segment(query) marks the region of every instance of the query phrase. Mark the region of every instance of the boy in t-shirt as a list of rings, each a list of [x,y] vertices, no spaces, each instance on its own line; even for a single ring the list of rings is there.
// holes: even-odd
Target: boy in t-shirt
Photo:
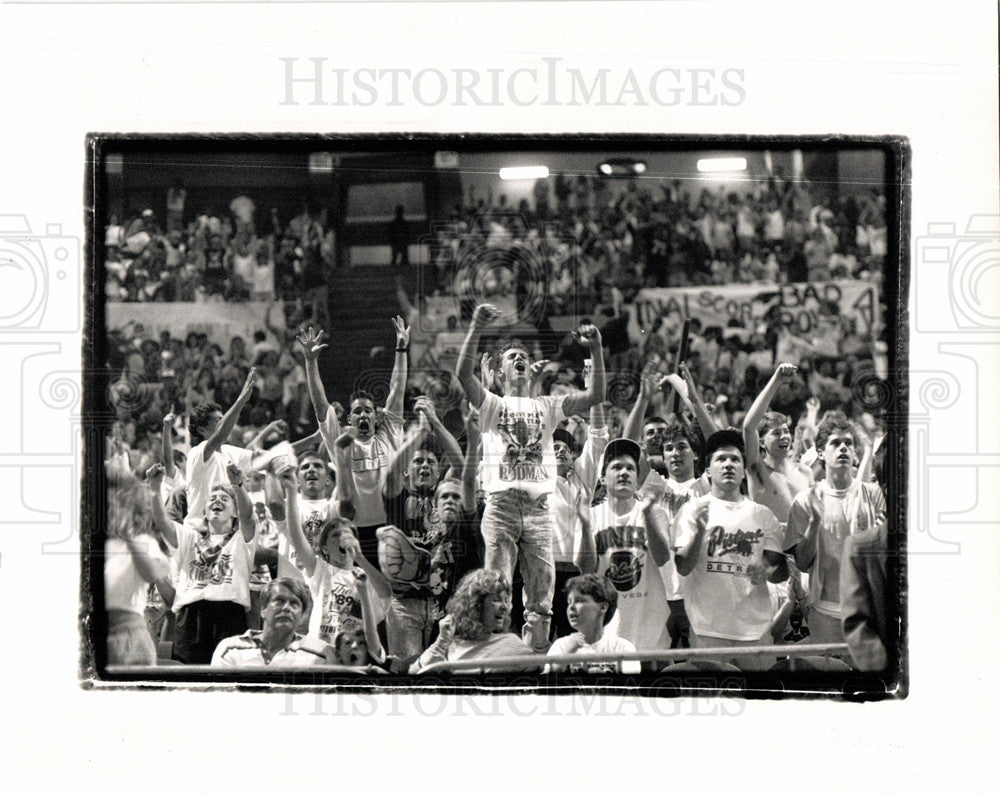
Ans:
[[[566,585],[567,601],[567,617],[574,632],[555,641],[548,651],[549,655],[595,655],[632,653],[636,650],[632,643],[613,634],[605,632],[605,628],[616,612],[618,597],[615,589],[595,574],[587,574],[571,578]],[[640,673],[641,665],[639,661],[627,661],[616,663],[588,663],[548,666],[545,672],[567,670],[571,672],[604,673]]]
[[[553,431],[565,417],[586,411],[605,397],[605,375],[600,331],[592,325],[581,326],[577,336],[588,346],[594,369],[587,390],[559,396],[531,397],[531,358],[523,346],[510,346],[501,353],[498,377],[503,396],[488,392],[474,372],[474,359],[482,331],[500,315],[500,310],[488,303],[477,306],[459,356],[456,374],[471,405],[478,410],[483,450],[483,487],[488,496],[481,526],[485,547],[485,567],[511,578],[517,561],[524,581],[525,625],[522,633],[527,643],[538,652],[548,648],[555,577],[552,518],[546,502],[555,489],[556,467],[553,442]]]
[[[668,607],[660,569],[669,557],[666,514],[649,491],[637,496],[637,482],[641,451],[637,442],[620,437],[607,443],[601,465],[601,478],[607,490],[607,500],[591,509],[590,518],[593,530],[583,532],[575,560],[582,573],[597,573],[618,592],[619,606],[610,630],[630,642],[639,650],[656,650],[669,648],[667,627]]]
[[[676,570],[684,579],[684,600],[691,627],[691,647],[700,648],[771,645],[769,630],[774,613],[767,583],[784,581],[789,575],[782,548],[782,535],[776,518],[770,510],[744,497],[739,490],[745,473],[741,434],[733,428],[714,432],[706,441],[706,453],[712,489],[708,495],[689,502],[682,509],[677,521],[675,545]],[[738,655],[733,659],[740,668],[760,671],[774,663],[774,659]]]
[[[856,456],[856,435],[854,425],[841,411],[828,413],[817,430],[816,445],[825,469],[825,478],[811,488],[798,494],[791,504],[783,545],[786,552],[792,555],[798,568],[809,573],[809,643],[845,643],[841,618],[840,571],[847,537],[877,527],[886,517],[886,501],[878,484],[863,481],[865,477],[854,477],[853,468]]]

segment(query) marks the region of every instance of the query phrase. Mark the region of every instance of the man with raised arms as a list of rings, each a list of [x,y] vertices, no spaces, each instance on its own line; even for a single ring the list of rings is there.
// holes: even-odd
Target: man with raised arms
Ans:
[[[501,353],[497,376],[503,396],[488,392],[472,369],[481,334],[501,313],[495,306],[484,304],[477,306],[459,357],[456,373],[470,403],[478,410],[483,443],[483,488],[488,496],[482,523],[486,568],[502,573],[509,581],[517,561],[524,581],[525,622],[523,636],[535,650],[543,651],[548,647],[554,585],[553,526],[546,499],[554,491],[557,468],[553,446],[553,431],[565,417],[586,411],[605,397],[605,376],[602,344],[599,331],[592,325],[581,326],[577,335],[589,349],[594,368],[588,389],[566,395],[531,397],[531,365],[529,353],[522,347],[509,347]]]

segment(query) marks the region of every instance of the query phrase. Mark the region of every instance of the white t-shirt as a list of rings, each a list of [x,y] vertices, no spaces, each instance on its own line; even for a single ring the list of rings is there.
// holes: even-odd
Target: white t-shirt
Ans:
[[[574,546],[581,525],[576,506],[581,499],[585,508],[590,505],[596,484],[598,463],[609,440],[609,431],[605,428],[590,431],[582,451],[565,478],[557,476],[555,488],[547,503],[553,520],[553,552],[555,561],[572,563],[574,559]]]
[[[227,541],[221,536],[210,536],[196,531],[185,525],[174,523],[178,544],[175,555],[177,562],[176,594],[173,609],[176,614],[184,606],[199,600],[212,601],[226,601],[238,603],[250,610],[250,593],[249,584],[256,542],[256,537],[249,542],[245,541],[242,533],[238,528]]]
[[[842,556],[847,536],[876,527],[885,518],[886,502],[880,487],[874,483],[853,483],[845,490],[835,490],[824,479],[812,487],[797,494],[790,509],[783,546],[787,550],[792,548],[800,541],[811,523],[816,525],[816,556],[813,563],[808,569],[810,607],[831,618],[840,618],[840,573]]]
[[[729,640],[750,641],[759,640],[769,629],[773,612],[766,582],[752,585],[746,569],[752,564],[763,562],[763,551],[781,552],[783,534],[773,513],[765,507],[745,498],[732,502],[719,499],[710,494],[686,503],[677,520],[675,549],[684,547],[695,534],[694,510],[698,506],[709,503],[707,530],[694,568],[684,579],[685,608],[693,630],[698,635]]]
[[[127,611],[143,615],[147,601],[148,583],[142,578],[135,566],[128,545],[121,539],[109,539],[105,544],[105,563],[104,567],[105,587],[105,609]],[[149,535],[138,535],[135,540],[150,558],[161,562],[166,569],[168,564],[155,539]]]
[[[571,653],[582,656],[593,655],[634,653],[636,649],[632,643],[611,633],[605,631],[601,638],[592,644],[584,644]],[[625,661],[620,663],[591,663],[581,662],[580,664],[567,666],[568,672],[605,673],[641,673],[641,661]],[[556,639],[548,651],[548,655],[560,655],[568,653],[568,648],[571,644],[570,635]]]
[[[669,649],[669,636],[665,625],[669,614],[664,585],[660,572],[649,553],[647,542],[645,518],[637,503],[623,515],[614,514],[609,501],[592,508],[592,523],[598,557],[597,573],[608,581],[618,593],[618,609],[604,631],[629,641],[639,650]],[[665,526],[667,518],[662,508],[654,506],[653,511],[659,513]]]
[[[403,419],[391,411],[383,411],[384,420],[377,425],[374,436],[366,442],[353,441],[351,448],[351,474],[356,495],[354,523],[360,528],[385,523],[386,519],[381,492],[381,486],[392,456],[402,443]],[[324,420],[319,426],[321,435],[332,460],[336,460],[334,442],[341,432],[341,426],[331,405]]]
[[[555,489],[557,467],[552,440],[553,431],[564,418],[562,407],[565,396],[543,396],[538,398],[501,396],[488,392],[479,410],[483,449],[482,489],[490,494],[515,489],[523,491],[534,497],[551,494]]]
[[[205,448],[207,441],[203,441],[190,450],[186,460],[187,515],[185,519],[185,524],[200,523],[203,518],[209,495],[215,485],[230,485],[225,468],[230,464],[235,464],[245,473],[249,472],[252,455],[251,451],[226,444],[222,445],[219,451],[209,456],[207,461],[203,460]]]
[[[309,542],[315,546],[324,523],[332,514],[331,500],[325,499],[311,500],[297,494],[300,521],[303,532]],[[278,578],[290,578],[306,581],[306,576],[288,535],[286,522],[279,526],[278,549]]]
[[[351,631],[363,628],[362,606],[357,591],[353,574],[349,569],[335,568],[322,558],[317,557],[313,576],[307,580],[314,603],[309,622],[309,637],[317,638],[332,645],[341,630]],[[375,619],[376,623],[385,619],[388,611],[388,601],[380,599],[375,593],[373,587],[369,586],[376,614]]]
[[[690,500],[707,494],[710,490],[710,485],[704,477],[680,482],[670,478],[665,478],[654,470],[650,470],[642,489],[651,489],[657,496],[668,517],[668,543],[671,550],[675,549],[676,535],[676,520],[682,507]],[[677,572],[673,553],[668,560],[660,569],[665,588],[667,599],[671,601],[683,599],[683,579]]]

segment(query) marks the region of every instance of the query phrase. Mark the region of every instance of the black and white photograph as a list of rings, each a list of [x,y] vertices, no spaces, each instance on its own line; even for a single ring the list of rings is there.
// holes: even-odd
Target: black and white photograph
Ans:
[[[0,96],[6,109],[0,175],[0,615],[8,653],[0,656],[0,758],[4,791],[122,794],[297,789],[574,792],[851,791],[980,791],[996,778],[1000,720],[1000,577],[1000,423],[995,407],[1000,381],[1000,18],[996,1],[956,0],[949,4],[595,0],[9,0],[0,3]]]
[[[110,423],[93,470],[108,509],[88,533],[94,613],[88,623],[95,676],[128,681],[257,681],[368,686],[520,684],[681,688],[692,675],[779,696],[791,681],[834,696],[901,697],[906,694],[903,517],[905,336],[897,308],[906,295],[899,225],[907,213],[905,141],[652,138],[123,139],[94,137],[94,282],[103,299],[103,346],[89,405]]]

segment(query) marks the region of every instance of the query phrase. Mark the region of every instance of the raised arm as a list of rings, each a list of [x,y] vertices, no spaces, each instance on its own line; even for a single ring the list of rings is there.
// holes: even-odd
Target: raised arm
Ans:
[[[483,330],[500,315],[500,311],[492,304],[480,304],[475,308],[469,328],[461,349],[456,366],[456,374],[467,398],[474,408],[479,409],[485,399],[485,390],[482,383],[474,374],[474,359]]]
[[[159,494],[164,472],[163,464],[153,464],[146,472],[146,478],[151,493],[150,498],[151,502],[152,524],[154,531],[158,533],[170,547],[177,549],[178,541],[175,523],[167,517]]]
[[[858,470],[854,480],[855,484],[865,483],[871,481],[874,457],[874,447],[871,439],[861,424],[857,422],[853,422],[855,436],[859,439],[862,447],[862,455],[859,464]]]
[[[169,564],[166,558],[157,550],[157,556],[150,555],[146,542],[139,536],[132,534],[122,538],[127,546],[137,572],[146,583],[156,583],[165,578],[169,578]],[[155,546],[156,542],[149,536],[145,536]]]
[[[689,369],[685,363],[680,363],[679,371],[687,386],[688,394],[688,401],[703,436],[707,439],[711,434],[720,429],[708,411],[702,399]]]
[[[639,388],[635,402],[627,418],[623,431],[623,437],[641,443],[641,437],[642,427],[646,412],[654,392],[661,388],[666,378],[648,369],[644,369],[640,375]]]
[[[408,361],[410,329],[402,317],[398,315],[392,320],[396,333],[395,360],[390,382],[390,387],[384,409],[400,417],[403,411],[404,397],[408,373]]]
[[[303,351],[307,384],[307,388],[318,424],[324,422],[330,405],[325,393],[318,367],[318,359],[320,351],[328,345],[322,342],[324,334],[322,329],[316,330],[311,326],[299,333],[297,339]]]
[[[162,436],[161,459],[166,477],[173,478],[176,470],[173,453],[173,424],[175,420],[175,413],[172,407],[170,412],[164,416],[162,426]]]
[[[574,562],[582,574],[594,573],[597,569],[598,559],[595,537],[592,529],[591,512],[586,496],[577,499],[576,508],[577,514],[581,522],[581,529],[579,539],[579,544],[574,554]]]
[[[256,368],[251,368],[244,384],[235,402],[225,414],[217,427],[207,440],[203,454],[203,461],[208,461],[211,455],[219,451],[222,445],[229,437],[236,425],[242,410],[252,395],[254,382],[257,374]]]
[[[334,440],[333,449],[333,459],[335,475],[335,487],[334,496],[339,506],[340,515],[349,519],[353,519],[355,512],[355,489],[351,469],[351,447],[357,432],[353,426],[349,426]]]
[[[302,530],[298,501],[297,479],[294,471],[290,468],[281,475],[280,483],[284,493],[286,520],[285,528],[298,559],[302,564],[306,574],[311,577],[315,571],[316,561],[316,555],[311,545]]]
[[[748,469],[759,464],[760,455],[759,451],[760,443],[758,428],[760,423],[768,409],[771,401],[783,382],[791,378],[797,370],[797,366],[787,363],[781,363],[775,370],[765,387],[757,397],[748,411],[743,423],[743,432],[746,455],[746,464]]]
[[[567,416],[582,413],[605,399],[606,385],[606,374],[603,353],[603,345],[600,332],[595,325],[585,323],[576,334],[577,338],[587,346],[592,360],[592,372],[589,384],[585,391],[572,393],[566,396],[562,405],[563,414]]]
[[[356,566],[352,571],[359,600],[361,606],[362,618],[367,647],[370,655],[380,662],[384,661],[385,655],[378,633],[374,607],[367,574],[361,566]]]
[[[463,463],[463,457],[461,449],[457,441],[443,424],[436,413],[433,401],[429,398],[422,396],[415,401],[415,411],[426,416],[431,431],[441,445],[442,451],[441,472],[445,473],[448,468],[453,468],[455,472],[460,471]]]
[[[479,427],[479,415],[478,410],[471,408],[465,420],[466,438],[466,450],[462,470],[462,504],[466,513],[473,513],[477,507],[477,496],[476,491],[478,472],[478,467],[481,455],[481,433]]]
[[[264,426],[260,432],[247,443],[246,448],[253,450],[259,450],[262,444],[267,441],[269,437],[276,433],[283,437],[288,433],[288,425],[282,420],[275,420]]]
[[[253,514],[253,505],[243,486],[244,475],[237,466],[230,464],[226,469],[227,476],[236,496],[236,504],[239,528],[245,540],[249,542],[253,539],[256,529]]]
[[[396,450],[391,459],[382,486],[382,495],[386,498],[396,497],[403,489],[405,471],[414,454],[430,433],[430,425],[425,412],[418,412],[418,425],[409,432],[402,445]]]

